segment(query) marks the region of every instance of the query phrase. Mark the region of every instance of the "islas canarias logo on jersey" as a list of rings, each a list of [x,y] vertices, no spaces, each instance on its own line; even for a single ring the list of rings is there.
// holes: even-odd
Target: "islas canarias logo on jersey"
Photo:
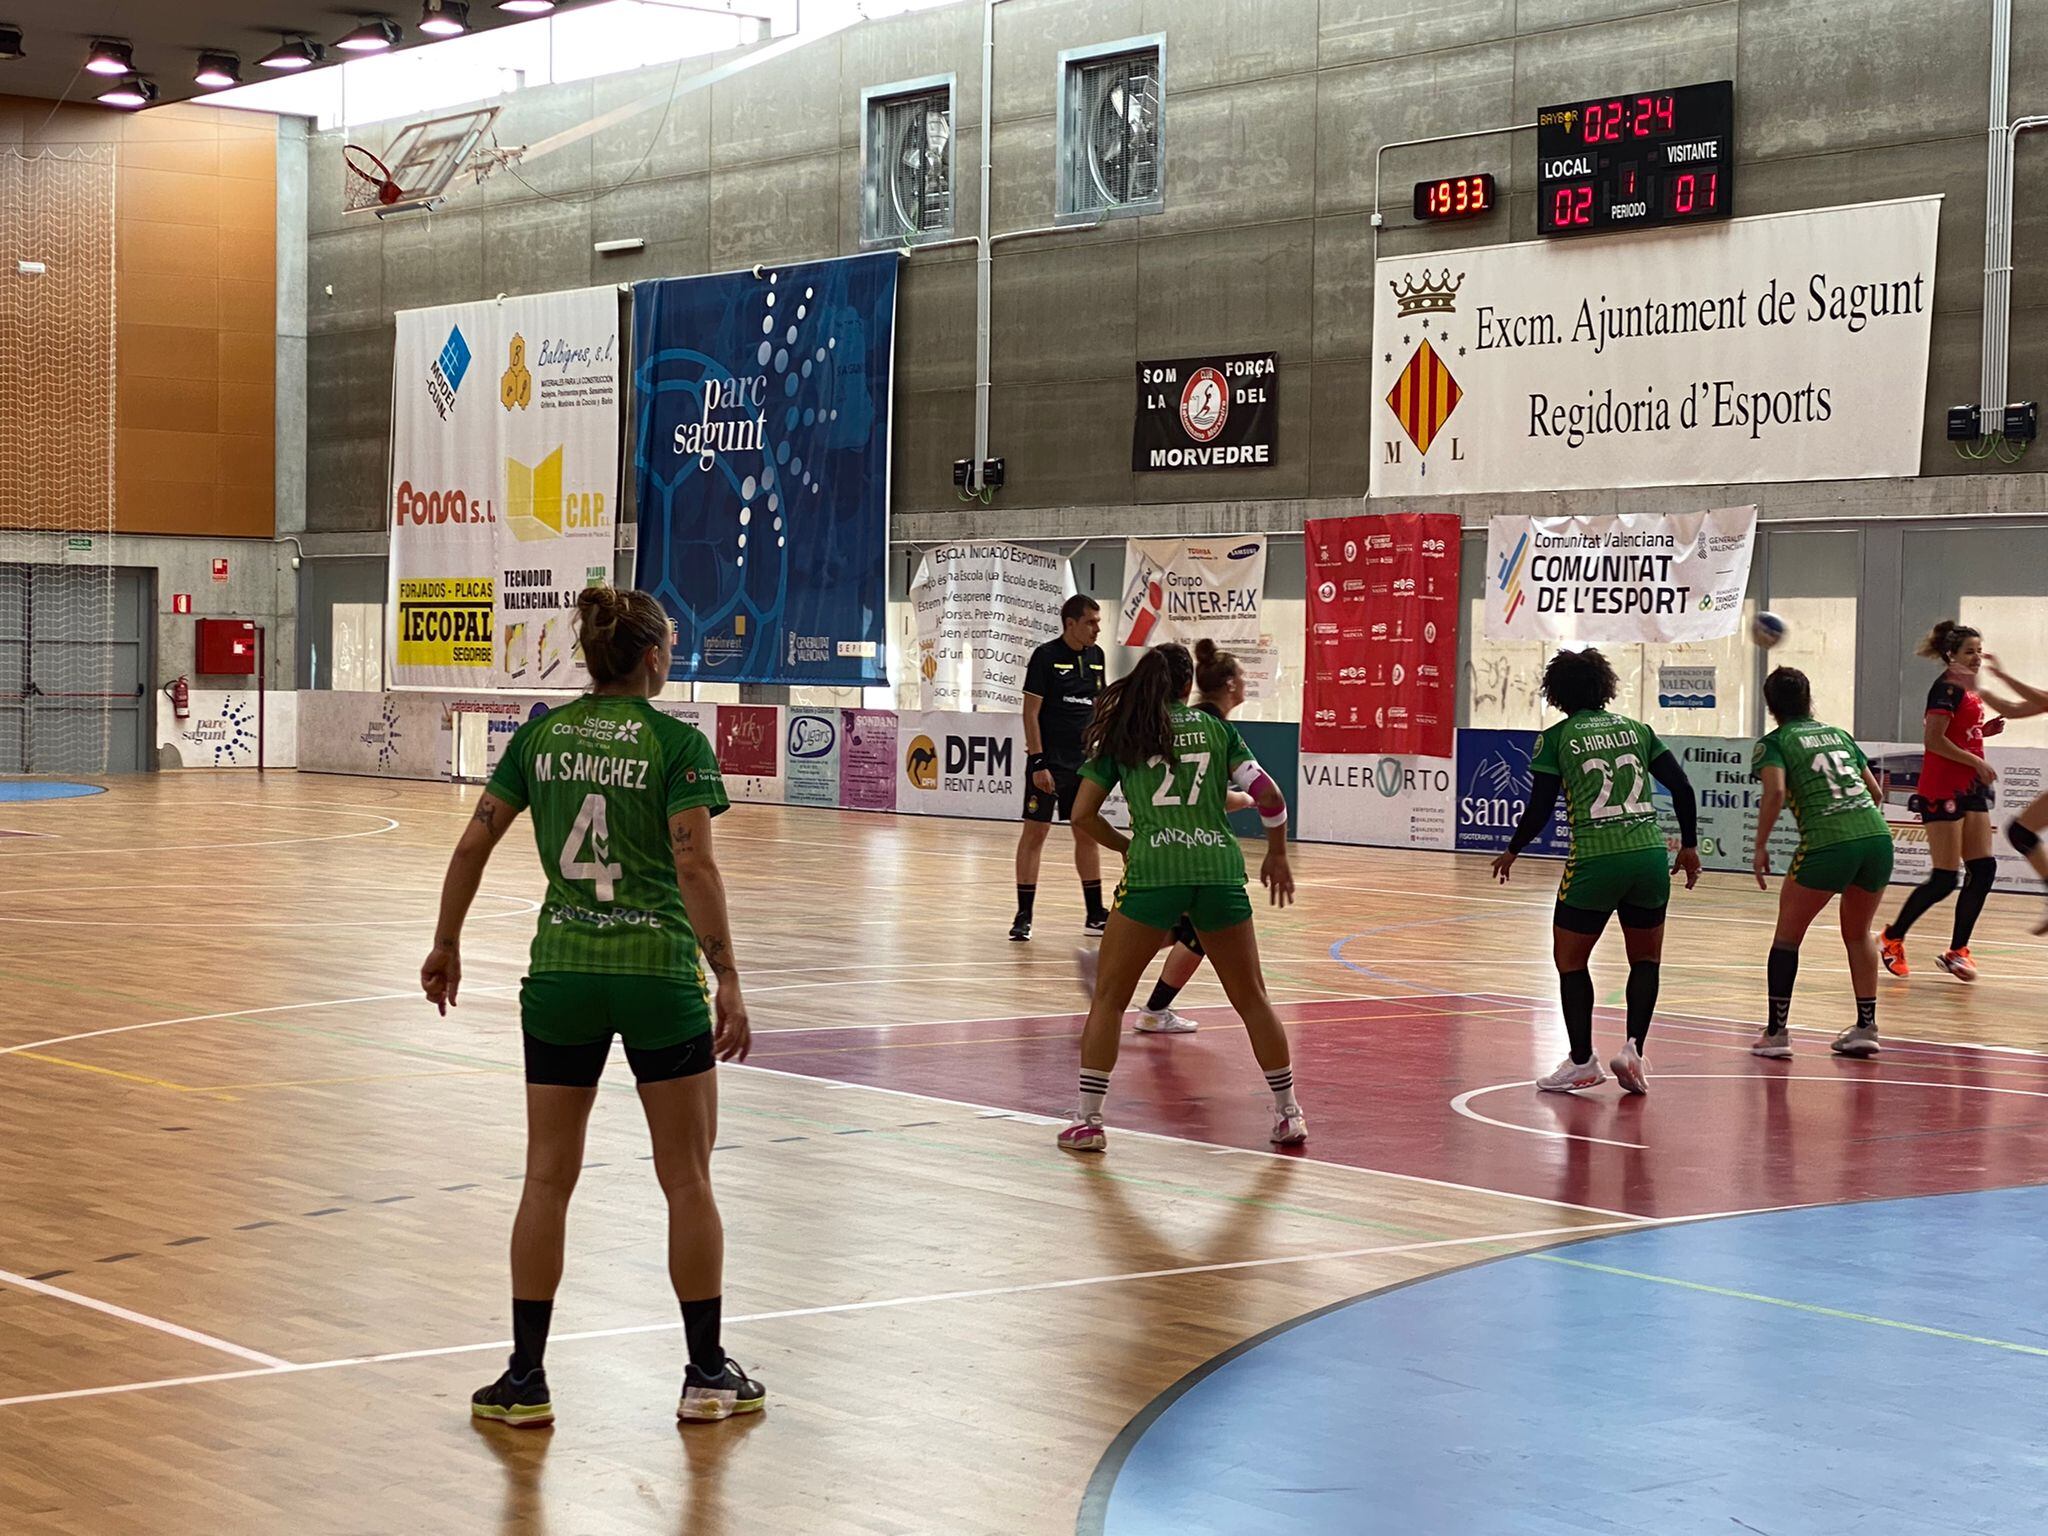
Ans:
[[[1456,302],[1466,274],[1445,268],[1439,277],[1426,268],[1388,283],[1402,320],[1417,319],[1420,339],[1384,400],[1409,444],[1424,461],[1418,471],[1426,476],[1428,456],[1464,394],[1438,347],[1449,345],[1449,324],[1443,317],[1456,314]],[[1401,464],[1404,446],[1400,439],[1390,437],[1383,442],[1383,459],[1388,466]],[[1447,438],[1449,459],[1463,460],[1458,438]],[[1431,338],[1431,324],[1435,324],[1435,345]]]

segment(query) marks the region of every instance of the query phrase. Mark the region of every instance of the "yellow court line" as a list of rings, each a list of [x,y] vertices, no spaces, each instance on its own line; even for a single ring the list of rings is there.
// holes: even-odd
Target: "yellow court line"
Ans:
[[[1847,1321],[2033,1356],[2048,1358],[2048,1348],[2039,1347],[1762,1294],[1569,1258],[1562,1255],[1537,1253],[1528,1256],[1540,1261],[1732,1299],[1736,1299],[1836,1320]]]
[[[161,1079],[30,1051],[14,1052],[19,1058],[57,1065],[88,1073],[107,1076],[122,1080],[183,1093],[198,1093],[232,1100],[232,1096],[219,1089],[180,1084]]]
[[[387,1082],[467,1075],[501,1075],[510,1068],[459,1068],[442,1071],[396,1073],[295,1080],[226,1084],[207,1089],[193,1089],[188,1091],[225,1093],[266,1089],[287,1089],[319,1086]]]

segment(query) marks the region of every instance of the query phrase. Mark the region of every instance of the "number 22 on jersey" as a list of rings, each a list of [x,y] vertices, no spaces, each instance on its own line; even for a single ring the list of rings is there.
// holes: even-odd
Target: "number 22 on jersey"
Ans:
[[[1582,768],[1599,773],[1601,783],[1595,799],[1588,812],[1589,818],[1596,821],[1627,815],[1641,815],[1653,810],[1652,802],[1643,797],[1649,778],[1635,753],[1621,753],[1611,763],[1602,758],[1582,759]],[[1629,787],[1621,805],[1612,803],[1612,796],[1619,773],[1626,768],[1630,775]]]
[[[609,837],[606,799],[602,793],[593,792],[587,795],[563,845],[559,858],[560,871],[565,880],[592,881],[597,900],[608,903],[614,901],[616,882],[622,877],[622,864],[608,861]],[[594,857],[586,862],[582,854],[586,840]]]

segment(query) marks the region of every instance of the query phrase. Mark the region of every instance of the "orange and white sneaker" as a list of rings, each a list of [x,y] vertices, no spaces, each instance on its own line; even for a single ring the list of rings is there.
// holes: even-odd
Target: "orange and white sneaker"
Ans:
[[[1563,1093],[1596,1087],[1608,1080],[1596,1057],[1582,1064],[1574,1063],[1568,1055],[1551,1073],[1536,1080],[1534,1086],[1542,1091]]]
[[[1648,1083],[1646,1066],[1633,1040],[1628,1040],[1608,1065],[1621,1087],[1630,1094],[1639,1096],[1648,1094]]]
[[[1977,978],[1978,972],[1971,957],[1969,949],[1965,947],[1948,950],[1937,957],[1937,964],[1943,969],[1960,981],[1971,982]]]
[[[1879,940],[1880,956],[1885,969],[1892,975],[1903,978],[1910,974],[1903,941],[1881,933]]]
[[[1272,1145],[1284,1147],[1304,1145],[1308,1138],[1305,1116],[1298,1105],[1290,1104],[1276,1116],[1275,1124],[1269,1138]]]

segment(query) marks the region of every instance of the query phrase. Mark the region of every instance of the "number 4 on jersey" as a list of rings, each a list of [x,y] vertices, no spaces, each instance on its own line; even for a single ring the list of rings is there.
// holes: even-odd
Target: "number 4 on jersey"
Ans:
[[[598,900],[608,903],[614,900],[615,884],[622,876],[622,865],[606,861],[609,850],[606,798],[600,793],[589,793],[570,830],[559,857],[560,872],[566,880],[591,880]],[[587,837],[594,861],[585,863],[580,856]]]

